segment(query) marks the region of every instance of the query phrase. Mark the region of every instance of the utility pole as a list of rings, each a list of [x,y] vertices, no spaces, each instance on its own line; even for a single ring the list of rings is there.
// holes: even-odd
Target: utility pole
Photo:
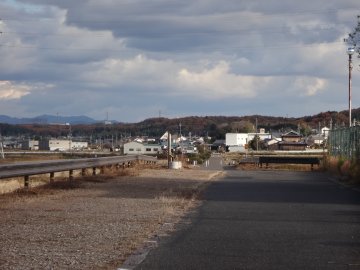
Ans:
[[[0,133],[0,149],[1,153],[0,151],[1,157],[2,159],[6,159],[5,158],[3,147],[3,142],[1,134],[1,131]],[[2,34],[1,30],[0,32],[0,36]],[[0,20],[1,22],[1,17]]]
[[[171,157],[171,135],[169,131],[168,132],[167,136],[168,144],[167,148],[168,152],[167,155],[168,163],[168,167],[170,170],[171,164],[171,160],[172,162]]]
[[[71,148],[72,140],[72,136],[71,125],[69,122],[69,133],[68,137],[69,141],[69,151],[71,154]]]
[[[256,137],[255,135],[256,141],[256,151],[260,150],[258,149],[259,147],[259,143],[258,130],[258,121],[257,116],[255,120],[256,120]]]
[[[0,143],[1,157],[2,159],[6,159],[5,158],[3,147],[3,142],[1,132],[0,135]]]
[[[358,21],[354,31],[353,32],[348,34],[348,38],[344,38],[344,42],[348,44],[348,46],[347,53],[349,57],[348,62],[348,72],[349,76],[348,81],[348,90],[349,100],[348,102],[349,106],[349,127],[353,126],[352,125],[352,120],[351,109],[352,111],[351,102],[352,80],[351,76],[351,72],[353,68],[352,59],[352,55],[356,52],[358,53],[358,57],[360,57],[360,15],[357,16]]]
[[[347,51],[349,58],[348,69],[349,67],[348,89],[348,93],[349,102],[348,100],[349,112],[349,127],[353,126],[352,125],[352,117],[351,113],[352,109],[351,101],[352,89],[352,81],[351,72],[353,68],[352,61],[352,56],[355,51],[354,48],[350,47]]]

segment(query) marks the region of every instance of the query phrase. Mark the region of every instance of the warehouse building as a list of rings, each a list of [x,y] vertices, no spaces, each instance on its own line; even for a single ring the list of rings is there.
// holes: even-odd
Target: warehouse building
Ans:
[[[160,153],[161,149],[161,145],[157,144],[145,144],[138,142],[133,141],[124,144],[124,154],[140,154],[155,155]]]

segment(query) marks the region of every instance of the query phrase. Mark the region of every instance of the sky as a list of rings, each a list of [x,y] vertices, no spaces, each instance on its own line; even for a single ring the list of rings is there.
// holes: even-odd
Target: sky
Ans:
[[[326,111],[348,110],[348,65],[347,44],[342,40],[357,27],[357,17],[360,13],[360,4],[358,0],[310,0],[294,1],[272,0],[121,0],[0,0],[0,99],[0,114],[16,117],[32,117],[44,114],[67,116],[85,115],[98,120],[116,120],[122,122],[137,122],[154,117],[172,118],[190,116],[235,116],[258,115],[292,117],[300,117]],[[352,76],[352,108],[360,108],[360,60],[354,54]]]

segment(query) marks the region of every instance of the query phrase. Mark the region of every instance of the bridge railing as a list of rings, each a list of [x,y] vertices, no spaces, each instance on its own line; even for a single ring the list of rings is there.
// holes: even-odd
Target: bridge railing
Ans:
[[[114,166],[117,168],[121,168],[130,167],[133,163],[142,161],[146,163],[157,163],[157,158],[144,155],[129,155],[127,156],[101,157],[99,158],[88,158],[76,159],[58,160],[31,162],[27,162],[11,164],[6,164],[0,165],[0,180],[3,179],[17,177],[24,177],[24,186],[29,187],[29,177],[33,175],[37,175],[50,173],[50,182],[54,181],[54,176],[55,172],[60,172],[69,171],[69,179],[72,180],[74,170],[82,170],[80,174],[85,175],[86,169],[91,168],[94,176],[96,173],[96,169],[99,168],[103,171],[105,167]]]
[[[272,163],[281,164],[307,164],[311,165],[311,170],[313,170],[313,166],[316,165],[320,166],[321,158],[317,157],[313,157],[295,156],[261,156],[258,161],[261,168],[263,163],[267,165],[266,166],[268,169],[268,165]]]

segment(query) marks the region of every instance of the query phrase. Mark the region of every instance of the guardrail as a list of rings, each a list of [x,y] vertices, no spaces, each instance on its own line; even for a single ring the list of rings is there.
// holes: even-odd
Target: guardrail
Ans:
[[[314,164],[319,165],[320,165],[320,158],[318,157],[301,157],[299,156],[295,157],[291,157],[281,156],[283,157],[277,156],[263,156],[259,157],[259,162],[261,168],[263,163],[267,164],[266,165],[266,168],[268,168],[269,163],[286,164],[307,164],[311,165],[311,170],[313,170],[313,168]]]
[[[21,163],[0,165],[0,179],[3,179],[17,177],[24,177],[24,185],[27,189],[29,185],[29,177],[33,175],[45,174],[50,173],[50,182],[53,182],[55,172],[69,171],[69,180],[73,180],[73,170],[82,170],[80,175],[84,176],[87,168],[92,168],[93,172],[93,175],[96,175],[96,169],[99,168],[103,172],[106,166],[114,166],[117,168],[121,168],[130,167],[132,163],[143,161],[146,163],[157,163],[157,158],[143,155],[130,155],[128,156],[118,156],[110,157],[90,158],[74,159],[62,160],[57,160],[34,162],[25,162]]]

